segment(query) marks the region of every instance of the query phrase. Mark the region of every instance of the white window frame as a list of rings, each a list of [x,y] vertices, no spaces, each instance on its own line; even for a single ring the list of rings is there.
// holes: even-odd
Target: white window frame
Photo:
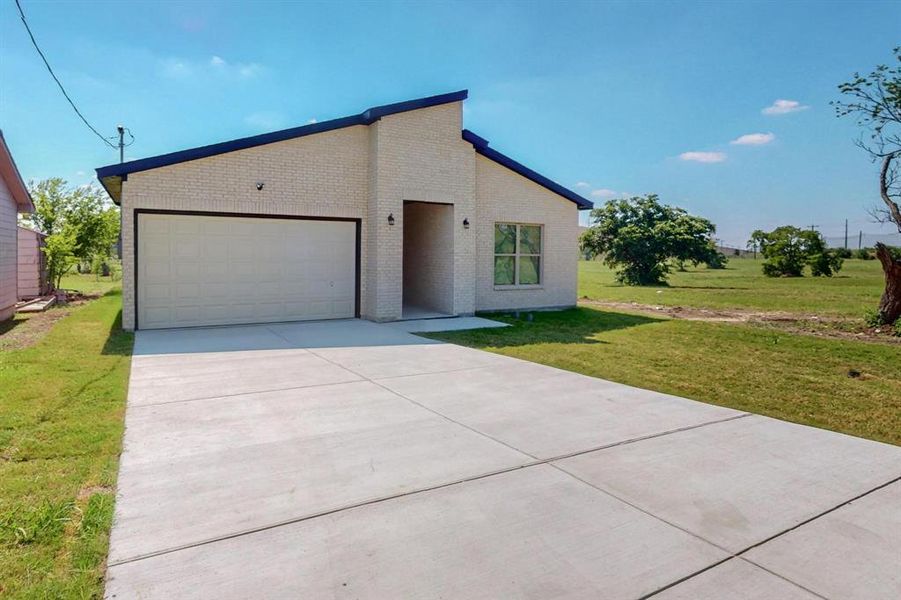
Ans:
[[[492,245],[495,241],[496,229],[498,225],[506,225],[515,226],[515,253],[492,253],[492,281],[496,290],[531,289],[542,289],[544,284],[544,273],[545,261],[544,257],[545,241],[545,228],[543,224],[535,223],[526,223],[507,221],[498,221],[493,224],[492,231]],[[520,252],[520,230],[521,226],[539,227],[540,250],[538,254]],[[539,283],[529,284],[520,284],[520,257],[539,257]],[[494,281],[495,271],[495,261],[497,257],[512,257],[514,261],[514,284],[499,284]]]

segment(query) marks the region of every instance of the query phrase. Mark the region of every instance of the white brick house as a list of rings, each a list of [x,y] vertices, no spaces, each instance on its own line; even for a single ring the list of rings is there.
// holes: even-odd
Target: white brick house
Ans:
[[[359,115],[99,168],[96,175],[123,212],[123,322],[125,329],[171,327],[355,317],[386,321],[422,316],[465,315],[484,310],[566,307],[576,304],[578,211],[592,207],[590,202],[489,147],[485,140],[462,128],[462,104],[468,93],[464,91],[372,108]]]

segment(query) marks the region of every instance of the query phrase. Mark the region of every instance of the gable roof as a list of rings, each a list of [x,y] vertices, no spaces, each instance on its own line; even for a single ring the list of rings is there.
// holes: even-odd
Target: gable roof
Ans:
[[[14,161],[1,130],[0,131],[0,176],[6,185],[17,205],[18,212],[25,213],[34,213],[34,207],[31,197]]]
[[[198,159],[357,125],[370,125],[385,116],[465,100],[468,96],[468,89],[455,92],[373,107],[359,114],[253,136],[97,168],[96,173],[99,180],[116,204],[120,201],[122,182],[126,180],[129,173],[144,171]],[[476,152],[522,175],[556,193],[576,203],[580,209],[593,208],[591,202],[495,150],[487,147],[489,142],[467,130],[462,130],[463,139],[473,145]]]
[[[593,208],[593,203],[581,196],[501,153],[489,147],[489,142],[465,128],[462,133],[463,139],[472,144],[476,152],[497,163],[525,177],[559,195],[577,204],[580,210]]]

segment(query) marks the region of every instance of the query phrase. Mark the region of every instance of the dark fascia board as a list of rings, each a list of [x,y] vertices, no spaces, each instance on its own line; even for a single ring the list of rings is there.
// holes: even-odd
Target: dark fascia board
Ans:
[[[579,210],[586,210],[594,208],[592,202],[503,154],[493,149],[488,147],[489,142],[485,139],[464,128],[462,135],[463,139],[472,144],[476,152],[497,163],[523,176],[557,194],[577,204]]]
[[[468,95],[468,89],[454,92],[380,106],[370,108],[359,114],[346,117],[214,144],[97,168],[96,174],[101,183],[113,199],[118,203],[118,193],[113,194],[107,184],[116,177],[124,181],[129,173],[138,172],[221,154],[357,125],[369,125],[388,115],[431,107],[465,100]]]
[[[18,213],[30,214],[34,212],[34,207],[33,202],[27,187],[22,178],[17,166],[7,145],[2,130],[0,130],[0,175],[6,184],[16,204]]]

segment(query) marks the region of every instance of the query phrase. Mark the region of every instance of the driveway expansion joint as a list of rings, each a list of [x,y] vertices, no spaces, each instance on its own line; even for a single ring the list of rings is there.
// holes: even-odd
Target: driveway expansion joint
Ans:
[[[742,418],[754,415],[747,413],[721,419],[615,442],[606,445],[544,459],[540,459],[513,448],[518,452],[530,456],[533,460],[519,465],[489,472],[388,496],[375,498],[310,514],[206,539],[142,554],[107,563],[109,567],[121,565],[235,538],[249,535],[345,511],[409,496],[433,491],[541,465],[548,465],[582,482],[582,480],[551,463],[576,456],[633,443]],[[587,484],[601,492],[631,506],[631,504],[606,491]],[[639,508],[633,507],[669,525],[680,528]],[[698,539],[710,543],[699,536],[691,534]]]
[[[901,476],[896,477],[856,496],[840,503],[760,541],[754,543],[737,552],[731,552],[727,549],[698,535],[686,530],[636,506],[608,491],[587,482],[573,475],[576,479],[628,504],[633,507],[684,531],[730,554],[727,558],[723,559],[673,582],[639,598],[638,600],[645,600],[714,568],[732,559],[739,559],[782,579],[820,598],[828,599],[828,598],[792,580],[787,577],[748,558],[743,555],[753,550],[825,516],[871,494],[896,483],[901,482]]]

